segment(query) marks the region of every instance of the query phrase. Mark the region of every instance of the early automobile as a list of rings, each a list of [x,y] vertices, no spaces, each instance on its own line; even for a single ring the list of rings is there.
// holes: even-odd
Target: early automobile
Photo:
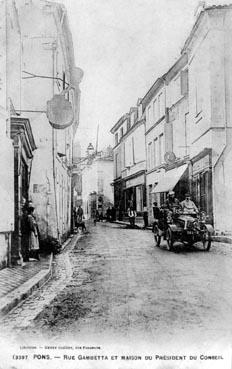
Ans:
[[[200,241],[205,251],[209,251],[211,246],[213,232],[214,232],[212,225],[207,222],[207,218],[206,213],[202,212],[198,214],[194,213],[190,214],[182,213],[173,214],[171,211],[167,215],[165,224],[163,221],[155,223],[153,227],[154,237],[156,246],[160,246],[162,236],[166,241],[168,250],[173,250],[174,244],[176,242],[181,242],[188,245],[192,245]]]

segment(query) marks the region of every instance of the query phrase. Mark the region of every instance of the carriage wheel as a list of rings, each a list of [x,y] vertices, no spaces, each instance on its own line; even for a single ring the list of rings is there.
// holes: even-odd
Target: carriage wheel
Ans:
[[[204,228],[204,230],[202,234],[202,241],[203,247],[205,251],[209,251],[211,246],[212,240],[211,233],[206,229],[208,228]]]
[[[170,251],[172,251],[174,243],[174,236],[172,231],[169,227],[166,234],[167,245],[167,249]]]

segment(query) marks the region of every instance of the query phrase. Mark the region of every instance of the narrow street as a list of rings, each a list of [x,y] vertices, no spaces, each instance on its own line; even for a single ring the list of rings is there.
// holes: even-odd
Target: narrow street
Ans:
[[[106,223],[97,223],[96,227],[89,227],[90,233],[81,236],[77,243],[72,242],[64,252],[56,257],[56,261],[54,278],[39,291],[35,293],[21,305],[7,315],[3,326],[9,331],[15,330],[20,336],[41,337],[49,339],[75,339],[89,337],[93,340],[105,337],[108,341],[117,337],[126,340],[141,340],[161,343],[179,341],[191,344],[198,341],[205,342],[227,342],[231,336],[232,312],[231,289],[232,281],[231,270],[232,250],[230,245],[214,243],[209,253],[201,251],[200,247],[189,250],[180,246],[173,252],[168,252],[164,242],[159,249],[154,246],[152,231],[147,231],[127,229],[123,226]]]

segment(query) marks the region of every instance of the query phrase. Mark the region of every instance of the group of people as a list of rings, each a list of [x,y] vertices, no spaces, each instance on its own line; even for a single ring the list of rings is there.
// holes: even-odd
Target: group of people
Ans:
[[[169,191],[168,195],[168,199],[167,199],[165,204],[163,205],[166,206],[170,211],[171,209],[174,213],[178,211],[179,211],[185,214],[196,214],[198,213],[198,209],[194,202],[191,200],[191,196],[190,193],[186,193],[185,195],[185,199],[181,202],[175,197],[175,192],[173,191]]]
[[[191,200],[191,196],[189,192],[185,194],[185,198],[181,203],[175,196],[175,194],[173,190],[168,193],[168,197],[165,203],[160,207],[158,207],[157,202],[153,202],[153,218],[154,216],[153,230],[155,229],[154,228],[157,223],[159,224],[159,228],[164,230],[167,226],[168,218],[172,216],[174,217],[179,215],[180,213],[182,214],[191,215],[198,214],[198,209],[194,202],[194,201]]]
[[[93,210],[92,218],[94,219],[95,225],[97,221],[102,222],[103,222],[104,218],[107,221],[111,222],[115,220],[116,220],[116,209],[113,207],[109,206],[106,210],[105,214],[103,214],[103,212],[102,208],[96,209],[94,212]]]
[[[24,262],[28,262],[31,259],[36,260],[40,260],[39,253],[40,249],[39,242],[39,231],[38,227],[34,213],[34,207],[31,205],[24,205],[22,211],[23,211],[21,221],[21,231],[22,235],[21,242],[21,249],[23,260]]]

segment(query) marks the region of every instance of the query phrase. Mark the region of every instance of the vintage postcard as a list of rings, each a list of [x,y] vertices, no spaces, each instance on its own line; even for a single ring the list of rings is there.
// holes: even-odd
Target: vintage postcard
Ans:
[[[0,369],[202,369],[232,369],[232,190],[232,1],[207,0],[0,0],[0,231]]]

